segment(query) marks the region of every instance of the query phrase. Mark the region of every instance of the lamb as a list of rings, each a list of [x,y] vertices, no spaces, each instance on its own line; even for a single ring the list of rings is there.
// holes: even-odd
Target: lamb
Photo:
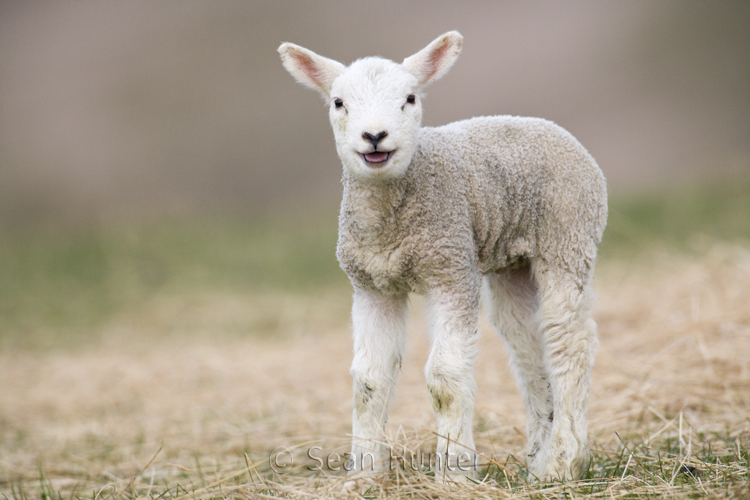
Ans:
[[[461,52],[463,36],[451,30],[399,64],[376,56],[357,60],[348,67],[294,44],[284,43],[278,48],[284,67],[301,83],[325,97],[339,157],[343,164],[343,198],[339,220],[338,261],[353,285],[353,436],[350,467],[356,472],[388,469],[389,451],[383,440],[386,412],[403,359],[408,293],[426,294],[429,306],[431,351],[424,370],[437,422],[437,457],[444,457],[441,474],[476,477],[478,466],[472,431],[480,298],[492,323],[506,343],[527,412],[527,466],[539,480],[579,478],[587,466],[587,404],[594,353],[598,345],[596,326],[590,314],[592,299],[591,285],[597,249],[606,223],[607,201],[605,178],[594,160],[573,136],[552,122],[536,118],[497,116],[473,118],[434,128],[421,128],[423,88],[447,73]]]

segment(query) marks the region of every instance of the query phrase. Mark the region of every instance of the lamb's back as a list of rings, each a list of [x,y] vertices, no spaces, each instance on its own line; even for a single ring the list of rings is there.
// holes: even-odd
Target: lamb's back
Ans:
[[[419,160],[430,165],[422,170],[444,177],[442,184],[448,188],[443,196],[455,202],[456,192],[468,205],[480,267],[486,271],[503,267],[523,258],[541,257],[571,268],[591,268],[606,221],[606,185],[601,171],[592,157],[570,133],[552,122],[537,118],[493,116],[469,119],[434,128],[423,128],[420,137]]]

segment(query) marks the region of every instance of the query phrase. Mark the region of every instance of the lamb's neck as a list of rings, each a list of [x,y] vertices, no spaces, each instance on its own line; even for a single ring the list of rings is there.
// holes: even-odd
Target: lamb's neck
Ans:
[[[370,182],[358,180],[346,172],[343,179],[344,189],[342,211],[342,222],[345,221],[349,230],[357,233],[374,244],[376,240],[386,245],[390,239],[396,237],[400,226],[399,213],[404,204],[408,181],[406,177],[380,182]]]

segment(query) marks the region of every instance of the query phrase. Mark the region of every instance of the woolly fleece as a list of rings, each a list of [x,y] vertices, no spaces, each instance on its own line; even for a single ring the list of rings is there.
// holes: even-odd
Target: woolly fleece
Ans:
[[[478,296],[481,284],[478,275],[539,259],[550,267],[570,273],[581,288],[589,282],[607,217],[607,195],[604,177],[593,158],[570,133],[550,121],[534,118],[496,116],[470,119],[435,128],[421,128],[417,150],[404,176],[379,183],[362,182],[344,170],[344,191],[339,223],[338,260],[354,286],[382,293],[412,292],[423,293],[439,285],[462,284]]]

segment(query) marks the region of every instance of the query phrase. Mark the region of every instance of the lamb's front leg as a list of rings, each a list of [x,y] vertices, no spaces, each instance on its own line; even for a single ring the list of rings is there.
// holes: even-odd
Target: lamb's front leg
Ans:
[[[354,357],[351,369],[353,380],[353,440],[350,467],[352,473],[384,470],[389,467],[389,456],[387,447],[384,442],[384,428],[388,403],[394,391],[397,374],[401,366],[405,335],[407,294],[384,295],[357,289],[354,294],[352,315],[354,340]]]
[[[473,437],[473,411],[476,388],[474,369],[477,354],[479,285],[474,288],[460,289],[438,289],[431,292],[429,298],[432,347],[425,371],[428,386],[437,420],[438,434],[437,451],[434,463],[438,475],[477,477],[478,464]]]

